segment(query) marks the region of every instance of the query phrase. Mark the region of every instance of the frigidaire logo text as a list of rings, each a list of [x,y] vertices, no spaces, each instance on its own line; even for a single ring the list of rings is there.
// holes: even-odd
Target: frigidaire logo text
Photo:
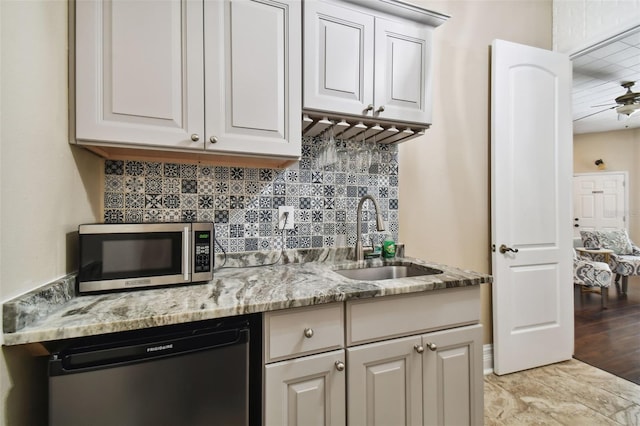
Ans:
[[[145,350],[148,352],[153,352],[165,350],[174,348],[173,347],[173,344],[168,344],[164,345],[162,345],[151,347],[149,347]]]

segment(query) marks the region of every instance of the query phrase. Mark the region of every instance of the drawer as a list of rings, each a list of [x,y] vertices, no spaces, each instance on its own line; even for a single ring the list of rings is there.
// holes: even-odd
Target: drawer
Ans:
[[[344,306],[342,302],[330,304],[268,312],[264,315],[265,343],[265,363],[344,347]]]
[[[478,323],[480,319],[480,286],[471,286],[469,287],[455,288],[379,298],[362,299],[348,301],[346,305],[346,320],[347,346],[370,342],[388,338],[396,337]]]

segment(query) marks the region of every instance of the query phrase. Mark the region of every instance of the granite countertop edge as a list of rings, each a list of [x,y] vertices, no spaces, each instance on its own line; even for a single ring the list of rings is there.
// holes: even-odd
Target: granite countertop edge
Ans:
[[[471,286],[492,282],[492,276],[408,257],[384,261],[379,259],[364,261],[370,266],[389,264],[400,264],[408,262],[442,270],[443,274],[375,281],[358,281],[343,277],[332,270],[362,267],[363,263],[345,260],[349,253],[338,256],[325,253],[314,253],[311,262],[283,260],[288,263],[269,266],[254,267],[264,262],[264,257],[258,256],[251,259],[254,264],[216,270],[213,281],[180,286],[79,296],[75,295],[75,274],[71,274],[3,304],[4,346],[37,343],[204,320],[250,313],[256,313],[371,297],[377,297]]]

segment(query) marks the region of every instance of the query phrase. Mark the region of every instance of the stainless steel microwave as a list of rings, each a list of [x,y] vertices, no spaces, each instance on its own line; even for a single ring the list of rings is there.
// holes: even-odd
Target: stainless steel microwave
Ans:
[[[214,254],[214,223],[142,223],[140,224],[87,224],[79,226],[79,253],[78,292],[85,293],[155,286],[183,284],[213,280]]]

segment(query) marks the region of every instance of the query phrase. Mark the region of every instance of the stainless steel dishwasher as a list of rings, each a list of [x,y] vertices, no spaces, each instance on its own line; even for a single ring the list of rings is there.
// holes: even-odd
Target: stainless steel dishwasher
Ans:
[[[253,314],[117,334],[78,339],[58,349],[52,354],[49,364],[49,424],[55,425],[259,425],[261,421],[261,318],[259,314]]]

